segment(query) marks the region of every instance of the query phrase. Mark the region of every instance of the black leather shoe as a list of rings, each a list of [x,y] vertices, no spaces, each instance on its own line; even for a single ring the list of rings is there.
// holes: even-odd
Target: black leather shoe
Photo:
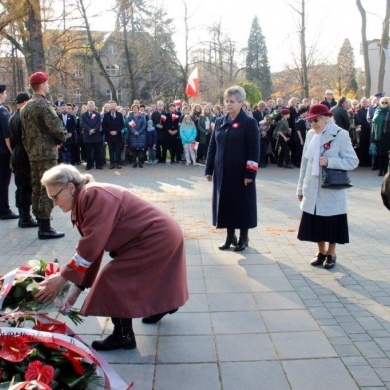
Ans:
[[[18,219],[19,217],[19,215],[14,213],[11,210],[9,213],[2,215],[0,215],[0,220],[5,220]]]
[[[101,166],[97,166],[96,169],[99,170],[103,170],[103,167]]]
[[[245,250],[248,246],[249,242],[249,238],[247,237],[244,238],[239,240],[238,244],[235,246],[234,251],[238,252],[241,251]]]
[[[326,269],[330,269],[334,267],[335,265],[337,256],[336,255],[334,256],[330,255],[326,255],[326,258],[323,264],[323,268]]]
[[[39,225],[37,221],[36,221],[32,218],[28,219],[19,219],[18,226],[21,228],[29,228],[38,227]]]
[[[113,164],[111,164],[109,169],[114,169],[115,167],[115,165]]]
[[[143,168],[143,165],[140,161],[138,165],[140,167],[138,168]]]
[[[311,261],[311,265],[313,266],[317,266],[321,265],[321,267],[326,259],[326,255],[322,254],[323,253],[318,253]]]
[[[136,348],[136,342],[134,334],[129,334],[125,336],[119,336],[112,334],[106,338],[102,340],[96,340],[92,342],[91,346],[96,350],[107,351],[120,349],[124,349],[128,350]]]
[[[42,240],[47,239],[53,239],[60,238],[65,236],[65,233],[61,232],[58,232],[54,229],[50,227],[49,229],[44,229],[46,230],[40,229],[38,231],[38,238]]]
[[[133,168],[137,168],[137,162],[134,162],[133,164]]]
[[[178,309],[176,309],[163,313],[154,315],[146,317],[142,319],[142,322],[148,324],[153,324],[159,322],[164,316],[168,314],[172,314],[178,311]]]
[[[122,166],[119,164],[116,165],[117,169],[122,169]]]
[[[227,237],[225,243],[221,244],[218,248],[221,250],[225,250],[229,249],[231,245],[236,246],[238,242],[237,237],[235,234],[232,239],[229,239],[229,237]]]

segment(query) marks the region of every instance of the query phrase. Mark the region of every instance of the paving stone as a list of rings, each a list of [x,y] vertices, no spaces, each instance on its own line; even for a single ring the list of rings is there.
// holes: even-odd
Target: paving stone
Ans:
[[[308,331],[319,330],[319,326],[308,312],[304,310],[287,310],[283,311],[263,311],[262,314],[265,324],[269,332]]]
[[[239,313],[231,312],[215,312],[211,314],[211,318],[213,330],[215,334],[228,334],[251,333],[262,333],[266,332],[266,330],[262,317],[259,312],[255,311],[244,311]]]
[[[374,386],[381,386],[383,383],[373,368],[369,367],[355,366],[351,366],[350,365],[349,370],[351,374],[359,386],[373,387]]]
[[[257,305],[260,310],[280,310],[301,309],[305,307],[302,301],[299,297],[297,293],[293,292],[265,292],[263,293],[254,293],[253,295],[256,301]]]

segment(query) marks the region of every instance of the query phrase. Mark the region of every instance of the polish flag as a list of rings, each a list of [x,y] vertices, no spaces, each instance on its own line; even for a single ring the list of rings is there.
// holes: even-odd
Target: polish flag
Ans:
[[[198,97],[199,87],[200,87],[198,75],[198,68],[196,67],[192,72],[189,77],[185,92],[188,97]]]
[[[165,122],[166,120],[166,116],[165,115],[161,115],[161,117],[160,117],[162,122]]]
[[[132,128],[136,127],[136,122],[133,120],[132,119],[129,123],[129,124]]]
[[[172,114],[172,120],[174,120],[174,121],[180,118],[179,117],[179,116],[175,114]]]
[[[174,100],[173,102],[176,107],[182,106],[181,105],[182,103],[180,99],[178,100]]]

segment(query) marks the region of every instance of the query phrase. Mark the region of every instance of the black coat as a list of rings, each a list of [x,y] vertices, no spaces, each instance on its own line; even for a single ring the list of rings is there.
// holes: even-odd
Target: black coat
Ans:
[[[12,150],[11,158],[10,162],[14,165],[20,167],[24,167],[29,170],[30,168],[30,164],[27,152],[26,151],[22,142],[22,129],[20,117],[20,109],[17,110],[11,117],[9,121],[10,138]]]
[[[121,143],[123,138],[122,134],[124,127],[124,121],[122,113],[118,112],[115,113],[115,120],[112,116],[111,111],[104,114],[102,122],[102,129],[105,134],[105,141],[108,143]],[[116,131],[116,135],[111,135],[110,132],[112,131]]]
[[[228,115],[217,119],[215,129],[212,133],[208,151],[205,171],[205,175],[213,175],[213,199],[212,203],[213,213],[213,225],[219,228],[252,228],[257,226],[257,213],[255,180],[260,151],[259,128],[255,119],[248,116],[242,109],[239,114],[233,122],[229,123]],[[245,186],[243,182],[245,178],[253,179],[253,182]]]
[[[76,119],[75,115],[67,113],[66,113],[66,124],[65,124],[63,116],[63,114],[58,114],[58,116],[61,120],[63,123],[63,125],[66,130],[68,134],[72,134],[72,136],[66,139],[62,144],[63,146],[68,147],[69,147],[77,143]]]
[[[96,111],[91,112],[87,111],[81,115],[81,126],[83,133],[83,141],[85,144],[94,143],[102,143],[101,120],[100,114]],[[90,134],[90,130],[94,130],[94,132]]]
[[[334,119],[337,125],[343,129],[348,130],[350,126],[350,120],[348,115],[348,111],[342,106],[341,105],[337,105],[335,106],[329,111],[333,113]]]

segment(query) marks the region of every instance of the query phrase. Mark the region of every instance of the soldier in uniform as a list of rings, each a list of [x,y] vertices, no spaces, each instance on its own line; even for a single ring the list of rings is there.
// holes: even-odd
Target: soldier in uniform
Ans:
[[[34,94],[31,100],[29,100],[20,112],[22,127],[22,140],[30,161],[32,192],[32,209],[33,213],[37,218],[39,226],[38,233],[38,239],[50,239],[63,237],[64,233],[58,232],[51,227],[50,222],[51,213],[53,205],[40,181],[44,172],[57,164],[58,155],[57,146],[66,140],[66,130],[62,127],[62,122],[55,111],[51,103],[46,100],[45,95],[49,92],[48,75],[43,72],[36,72],[30,76],[29,81]]]
[[[5,85],[0,85],[0,220],[7,220],[20,218],[18,217],[20,216],[12,212],[9,205],[9,186],[12,172],[10,166],[11,145],[10,140],[9,128],[8,124],[10,115],[8,110],[3,104],[7,98],[6,87]]]
[[[10,117],[9,126],[11,145],[12,149],[11,162],[14,174],[14,178],[16,187],[17,188],[15,193],[16,205],[19,210],[19,219],[18,226],[22,228],[38,227],[38,223],[33,219],[30,213],[30,210],[32,202],[32,193],[30,169],[30,164],[28,156],[22,142],[22,128],[20,118],[20,110],[30,98],[29,94],[20,91],[16,97],[15,102],[17,106],[17,111]]]

